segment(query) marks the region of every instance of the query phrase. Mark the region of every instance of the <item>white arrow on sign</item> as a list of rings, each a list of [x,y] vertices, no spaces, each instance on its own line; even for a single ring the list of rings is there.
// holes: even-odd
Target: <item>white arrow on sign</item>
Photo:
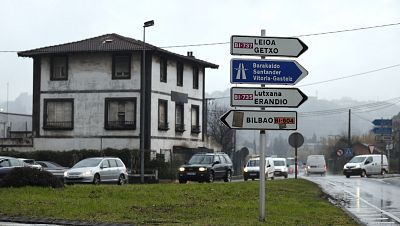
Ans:
[[[297,57],[304,53],[308,48],[300,39],[291,37],[274,37],[252,36],[246,36],[232,35],[231,38],[231,55],[241,55],[264,56],[291,57]]]
[[[250,107],[282,107],[297,108],[309,98],[297,88],[264,88],[242,87],[231,87],[231,106]]]
[[[220,120],[228,127],[232,129],[258,130],[297,130],[297,112],[293,111],[273,111],[251,110],[230,110],[221,116]]]

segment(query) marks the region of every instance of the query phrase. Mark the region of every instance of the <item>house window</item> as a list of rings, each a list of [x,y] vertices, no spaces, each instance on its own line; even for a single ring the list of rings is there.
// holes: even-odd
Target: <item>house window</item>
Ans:
[[[197,105],[192,105],[191,112],[191,132],[194,133],[200,133],[199,116],[199,106]]]
[[[184,104],[182,104],[176,103],[175,116],[175,131],[179,132],[183,132],[185,131],[184,118]]]
[[[73,130],[73,116],[74,112],[73,107],[73,99],[44,99],[44,122],[43,129],[54,130]]]
[[[168,101],[166,100],[161,100],[160,98],[158,106],[158,129],[161,130],[168,130]]]
[[[130,79],[131,75],[131,56],[129,55],[114,55],[113,58],[113,70],[112,79]]]
[[[162,82],[166,83],[167,81],[167,60],[165,58],[161,58],[160,63],[160,82]]]
[[[193,89],[198,89],[199,87],[199,68],[195,66],[193,68]]]
[[[50,80],[67,80],[68,78],[68,57],[66,56],[56,56],[51,58],[51,71]]]
[[[105,129],[114,130],[132,130],[136,129],[136,98],[105,98]]]
[[[178,62],[177,65],[177,86],[183,86],[183,64],[180,62]]]

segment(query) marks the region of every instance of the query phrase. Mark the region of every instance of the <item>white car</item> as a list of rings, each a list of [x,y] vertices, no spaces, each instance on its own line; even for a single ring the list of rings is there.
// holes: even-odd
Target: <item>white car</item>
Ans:
[[[95,184],[106,183],[117,183],[120,185],[127,183],[128,179],[128,175],[127,170],[123,162],[119,158],[111,157],[98,157],[96,158],[89,158],[82,160],[74,165],[72,168],[64,172],[64,181],[66,184],[79,183],[91,183]]]
[[[254,179],[259,179],[260,166],[259,157],[255,157],[249,159],[246,164],[243,171],[243,177],[246,182],[249,179],[256,180]],[[266,178],[270,178],[272,181],[274,178],[274,163],[270,157],[266,157],[265,168],[265,172]]]
[[[19,158],[19,160],[23,161],[25,166],[37,169],[42,170],[42,166],[40,164],[36,163],[37,162],[33,159],[31,159]]]
[[[384,174],[389,172],[388,162],[387,160],[387,156],[385,155],[373,154],[375,155],[359,155],[352,158],[349,162],[345,164],[343,170],[343,174],[348,178],[352,175],[358,175],[362,177],[368,176],[371,175]]]
[[[325,176],[327,171],[326,163],[324,155],[309,155],[307,158],[305,173],[307,176],[311,174],[320,174],[321,176]]]
[[[288,168],[286,163],[286,159],[284,158],[273,158],[274,168],[275,166],[274,175],[275,176],[283,176],[285,178],[289,177],[288,176]]]

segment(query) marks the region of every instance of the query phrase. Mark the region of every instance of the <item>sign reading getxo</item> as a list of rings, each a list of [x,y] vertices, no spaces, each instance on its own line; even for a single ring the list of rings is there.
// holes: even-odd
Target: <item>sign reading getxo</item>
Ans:
[[[234,107],[282,107],[297,108],[309,98],[297,88],[275,88],[237,87],[231,87],[231,106]]]
[[[304,53],[308,48],[301,40],[297,38],[287,37],[275,37],[253,36],[246,36],[233,35],[231,38],[231,55],[240,55],[263,56],[290,57],[297,57]]]
[[[228,127],[232,129],[260,130],[297,130],[297,112],[293,111],[273,111],[251,110],[230,110],[221,116],[220,120]]]

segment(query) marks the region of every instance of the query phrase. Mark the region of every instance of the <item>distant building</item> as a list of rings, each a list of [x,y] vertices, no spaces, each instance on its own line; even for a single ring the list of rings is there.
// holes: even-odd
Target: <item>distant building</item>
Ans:
[[[2,112],[0,112],[0,138],[10,138],[27,137],[31,137],[32,129],[32,115],[21,114]]]
[[[146,43],[145,76],[146,87],[141,87],[141,78],[143,55],[143,42],[116,34],[108,34],[100,36],[68,43],[19,52],[19,57],[31,57],[33,61],[33,121],[34,150],[68,150],[118,148],[140,149],[140,121],[144,119],[144,148],[157,153],[169,153],[175,149],[188,149],[192,150],[205,147],[206,116],[205,112],[205,68],[217,69],[218,65],[197,59],[190,53],[186,56],[173,53]],[[145,115],[140,115],[141,89],[145,90]]]

